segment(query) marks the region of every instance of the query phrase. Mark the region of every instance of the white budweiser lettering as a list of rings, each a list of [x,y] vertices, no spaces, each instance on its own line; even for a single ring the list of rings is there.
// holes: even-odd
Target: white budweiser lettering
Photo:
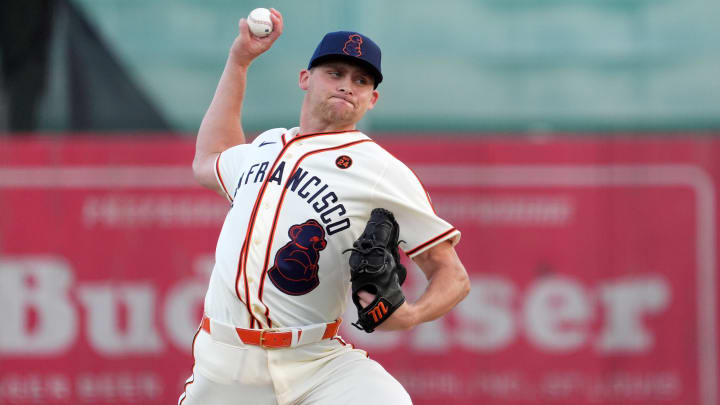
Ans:
[[[664,315],[671,303],[670,285],[660,274],[645,275],[599,281],[589,286],[567,276],[543,277],[531,283],[522,291],[509,279],[498,276],[473,276],[471,293],[455,311],[453,327],[445,319],[421,325],[412,332],[409,340],[401,334],[380,334],[370,339],[347,328],[342,332],[365,347],[389,349],[409,343],[415,351],[442,351],[456,345],[475,352],[491,352],[504,349],[521,339],[542,352],[567,353],[591,347],[598,355],[651,352],[656,336],[643,320]],[[206,286],[206,277],[191,277],[175,282],[164,297],[159,297],[158,287],[151,282],[74,282],[73,270],[63,258],[27,256],[0,260],[0,305],[7,315],[4,325],[0,330],[0,356],[61,355],[78,343],[80,334],[84,333],[91,348],[99,354],[110,357],[121,355],[161,353],[170,345],[189,352]],[[197,260],[196,267],[209,268],[209,260],[204,256]],[[156,319],[158,303],[162,302],[161,319]],[[79,323],[81,310],[86,314],[84,327]],[[120,314],[123,309],[126,313],[122,323]]]

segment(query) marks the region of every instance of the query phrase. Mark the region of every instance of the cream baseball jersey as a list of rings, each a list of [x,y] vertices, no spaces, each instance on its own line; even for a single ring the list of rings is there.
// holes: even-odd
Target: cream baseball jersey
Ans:
[[[308,325],[333,321],[343,313],[350,287],[349,253],[344,253],[361,234],[373,208],[382,207],[393,212],[400,227],[401,248],[410,258],[445,240],[459,242],[460,232],[436,215],[427,193],[418,179],[410,169],[362,133],[357,131],[297,135],[299,129],[278,128],[264,132],[251,143],[236,146],[220,153],[215,165],[217,179],[231,204],[217,243],[215,263],[205,301],[205,312],[211,318],[244,328],[277,328]]]

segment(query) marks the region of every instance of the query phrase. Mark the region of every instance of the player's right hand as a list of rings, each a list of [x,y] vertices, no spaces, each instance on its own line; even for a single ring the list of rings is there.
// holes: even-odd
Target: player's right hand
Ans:
[[[267,51],[282,33],[283,29],[283,21],[281,13],[274,8],[270,8],[270,17],[273,23],[273,30],[267,37],[258,37],[251,34],[246,19],[242,17],[239,21],[239,34],[234,41],[231,50],[231,56],[236,63],[248,65],[257,57],[264,52]]]

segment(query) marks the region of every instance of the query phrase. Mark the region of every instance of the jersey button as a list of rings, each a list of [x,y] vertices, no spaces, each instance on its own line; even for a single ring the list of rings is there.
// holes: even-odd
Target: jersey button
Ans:
[[[262,242],[258,239],[255,239],[254,242],[256,245],[260,245],[261,243]]]
[[[286,158],[288,159],[292,159],[293,155],[291,153],[287,153],[289,154],[286,154]]]

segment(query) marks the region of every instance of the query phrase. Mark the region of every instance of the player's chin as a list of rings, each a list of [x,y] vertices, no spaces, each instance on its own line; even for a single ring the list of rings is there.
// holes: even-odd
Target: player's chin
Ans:
[[[356,112],[354,110],[346,108],[333,108],[332,106],[326,110],[326,114],[328,121],[338,123],[350,123],[354,122],[356,116]]]
[[[356,109],[355,105],[349,103],[343,100],[338,101],[331,101],[328,106],[328,110],[333,114],[339,117],[345,117],[349,118],[356,114]]]

